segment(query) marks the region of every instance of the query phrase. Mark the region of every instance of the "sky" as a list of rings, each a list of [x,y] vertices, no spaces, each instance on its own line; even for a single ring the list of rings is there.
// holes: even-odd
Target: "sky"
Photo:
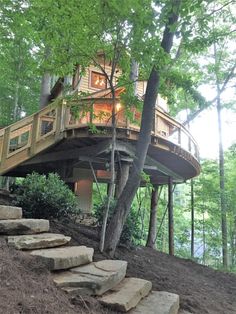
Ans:
[[[193,136],[199,145],[200,157],[203,158],[215,159],[218,158],[218,125],[217,112],[215,107],[204,110],[198,117],[196,117],[190,125],[190,131]],[[222,109],[222,130],[223,146],[225,150],[231,146],[232,144],[236,143],[236,112],[228,109]],[[205,97],[208,102],[215,98],[216,94],[215,91],[208,86],[202,86],[199,91]],[[235,99],[235,87],[233,87],[228,89],[221,95],[222,99],[222,104],[227,103]]]
[[[191,123],[190,127],[190,131],[193,136],[199,145],[200,155],[201,158],[207,158],[214,159],[218,158],[218,133],[217,116],[216,109],[212,108],[204,111]],[[236,113],[229,110],[222,110],[222,129],[223,143],[224,149],[228,148],[234,143],[236,143]]]

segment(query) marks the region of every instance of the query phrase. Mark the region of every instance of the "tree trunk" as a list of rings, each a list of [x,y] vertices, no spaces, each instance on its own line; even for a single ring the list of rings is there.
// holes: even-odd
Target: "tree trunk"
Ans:
[[[233,227],[232,242],[232,266],[233,268],[236,264],[236,217],[234,217]]]
[[[155,245],[156,240],[157,226],[157,212],[158,202],[160,195],[158,197],[158,186],[154,186],[156,187],[153,187],[151,195],[150,217],[149,224],[149,229],[147,241],[146,246],[155,249],[156,247],[156,243]]]
[[[194,243],[195,239],[194,235],[195,231],[194,218],[194,186],[193,179],[191,179],[191,258],[194,259]]]
[[[118,172],[117,178],[117,182],[115,192],[115,198],[118,199],[122,192],[127,181],[129,174],[130,164],[127,162],[121,161],[120,169],[116,172]]]
[[[217,101],[218,127],[219,137],[219,164],[220,186],[220,203],[221,209],[222,231],[222,245],[223,265],[226,270],[228,267],[228,251],[227,242],[228,244],[227,237],[227,219],[226,210],[225,189],[225,181],[224,160],[224,156],[222,139],[222,135],[221,114],[221,103],[219,98]]]
[[[115,156],[116,136],[116,118],[115,107],[116,103],[115,98],[115,93],[113,85],[112,87],[111,85],[113,102],[112,107],[112,140],[111,155],[110,168],[111,174],[111,178],[109,186],[108,193],[107,201],[105,209],[103,216],[103,220],[99,248],[102,253],[104,250],[105,239],[106,233],[107,221],[108,219],[110,206],[113,198],[115,182]]]
[[[139,72],[139,64],[133,59],[132,58],[131,63],[130,79],[133,83],[133,85],[134,95],[138,94],[137,93],[138,80]]]
[[[107,233],[105,243],[105,250],[112,256],[114,255],[124,224],[129,212],[132,201],[140,184],[141,177],[141,173],[143,169],[148,149],[150,143],[154,112],[160,80],[160,71],[154,66],[149,77],[144,101],[141,124],[139,138],[136,147],[136,153],[126,185],[118,200],[112,217],[107,229]],[[165,53],[169,54],[173,43],[174,34],[169,28],[178,21],[178,15],[173,12],[178,12],[179,1],[173,1],[173,10],[170,15],[168,23],[165,28],[161,45]]]
[[[205,215],[203,211],[203,223],[202,227],[203,239],[203,265],[207,264],[206,263],[206,241],[205,226]]]
[[[51,80],[51,77],[49,73],[45,73],[42,77],[41,83],[40,100],[40,109],[41,109],[48,105],[49,101],[50,92],[51,88],[50,84]]]
[[[169,232],[169,255],[174,255],[174,225],[173,208],[173,181],[171,177],[169,177],[168,188],[168,214]]]
[[[226,270],[228,267],[228,249],[227,244],[228,246],[227,225],[226,203],[225,194],[225,178],[224,155],[223,145],[222,132],[222,128],[221,113],[222,109],[221,102],[221,96],[219,76],[218,72],[219,68],[218,61],[216,44],[214,44],[215,71],[216,79],[217,96],[216,101],[217,108],[218,126],[218,131],[219,143],[218,141],[219,149],[219,168],[220,200],[221,216],[222,238],[222,248],[223,262],[223,266]]]

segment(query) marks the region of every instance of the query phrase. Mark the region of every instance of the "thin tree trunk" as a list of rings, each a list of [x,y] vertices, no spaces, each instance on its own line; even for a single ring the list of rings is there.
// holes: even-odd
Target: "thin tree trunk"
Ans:
[[[116,124],[115,105],[116,105],[115,98],[115,92],[113,87],[111,87],[112,91],[113,102],[112,107],[112,137],[111,158],[111,168],[110,166],[111,174],[111,180],[109,185],[107,202],[103,217],[103,221],[100,241],[99,248],[102,253],[104,251],[104,247],[106,232],[107,223],[109,212],[110,207],[114,192],[115,180],[115,156],[116,136]]]
[[[223,143],[222,132],[222,128],[221,113],[222,109],[221,102],[221,95],[219,77],[218,70],[217,55],[217,51],[216,44],[214,44],[215,71],[216,79],[217,96],[216,101],[217,108],[218,126],[218,134],[219,140],[218,144],[219,148],[219,169],[220,199],[221,215],[222,237],[222,248],[223,262],[223,266],[226,270],[228,267],[228,249],[227,245],[228,241],[227,230],[227,216],[226,211],[225,188],[225,177],[224,156]]]
[[[18,79],[17,79],[15,87],[15,91],[14,104],[13,119],[13,121],[16,121],[18,117],[19,101],[19,94],[20,84]]]
[[[128,162],[122,161],[121,162],[120,169],[116,172],[118,172],[117,181],[115,192],[115,198],[118,199],[123,190],[128,178],[129,174],[130,164]]]
[[[203,211],[203,224],[202,228],[203,238],[203,263],[205,266],[206,262],[206,258],[205,254],[206,248],[206,242],[205,227],[205,215]]]
[[[195,227],[194,222],[195,224],[194,218],[195,220],[194,213],[195,215],[194,208],[194,183],[192,178],[191,181],[191,258],[194,259],[194,248],[195,236],[194,238],[195,234]]]
[[[125,187],[118,200],[112,217],[107,229],[107,233],[105,243],[105,250],[112,256],[114,255],[124,224],[129,212],[132,201],[140,184],[141,177],[141,173],[143,169],[148,149],[150,143],[154,112],[160,80],[160,70],[154,66],[148,80],[146,93],[144,101],[140,131],[139,138],[136,147],[136,155],[134,159],[128,180]],[[177,0],[173,2],[173,9],[168,20],[168,24],[165,28],[161,45],[165,53],[169,54],[173,43],[174,34],[169,27],[176,23],[178,19],[177,13],[180,2]]]
[[[133,59],[132,58],[131,63],[130,79],[133,83],[133,87],[134,95],[138,94],[137,93],[138,80],[139,72],[139,64]]]
[[[236,264],[236,217],[234,217],[233,227],[232,242],[232,266],[233,268]]]
[[[50,91],[50,87],[51,77],[49,73],[45,73],[42,77],[41,83],[40,100],[40,109],[41,109],[48,105],[49,101]]]
[[[156,247],[156,243],[155,245],[156,240],[157,226],[157,212],[158,202],[160,195],[158,195],[158,190],[159,190],[158,186],[154,186],[151,193],[151,202],[149,226],[148,236],[146,244],[146,246],[155,249]]]
[[[173,207],[173,181],[171,177],[169,177],[168,188],[168,214],[169,232],[169,255],[174,255],[174,224]]]

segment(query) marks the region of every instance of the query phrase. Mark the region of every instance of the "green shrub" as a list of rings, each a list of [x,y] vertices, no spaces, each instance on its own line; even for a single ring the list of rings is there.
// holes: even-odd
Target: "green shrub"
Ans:
[[[131,207],[130,212],[124,225],[121,236],[120,241],[120,243],[125,244],[136,244],[139,242],[140,238],[140,220],[136,212],[134,207]],[[101,228],[103,220],[103,215],[106,204],[105,200],[104,203],[94,205],[94,214],[97,219],[98,224]],[[110,207],[109,211],[108,220],[107,224],[108,224],[110,220],[116,204],[117,203],[113,200]]]
[[[50,173],[47,177],[45,175],[41,175],[34,173],[29,175],[24,179],[19,187],[15,190],[16,196],[16,205],[22,207],[24,217],[29,218],[43,218],[47,219],[52,218],[57,218],[69,216],[78,212],[77,205],[76,197],[73,193],[59,177],[57,174]]]

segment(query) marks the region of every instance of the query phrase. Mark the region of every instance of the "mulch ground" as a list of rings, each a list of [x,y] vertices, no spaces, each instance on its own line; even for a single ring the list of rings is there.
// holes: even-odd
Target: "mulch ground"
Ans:
[[[167,291],[179,294],[181,302],[181,308],[197,314],[236,314],[236,275],[214,270],[208,267],[200,265],[189,260],[173,257],[149,248],[141,247],[130,249],[121,246],[117,251],[115,258],[128,261],[128,267],[127,276],[132,277],[134,276],[152,281],[154,290],[163,291]],[[106,254],[101,254],[98,249],[98,231],[94,228],[76,224],[71,221],[64,221],[63,223],[59,222],[51,222],[52,231],[58,231],[63,233],[72,237],[72,245],[85,245],[95,248],[94,260],[99,260],[107,258]]]
[[[17,251],[8,247],[4,238],[0,236],[0,314],[72,314],[76,313],[85,314],[106,314],[110,313],[108,310],[103,308],[94,298],[88,297],[77,297],[72,299],[66,294],[54,285],[51,274],[48,270],[37,262],[34,257],[25,252]]]
[[[127,276],[143,278],[151,281],[155,290],[160,290],[176,293],[180,295],[181,303],[181,308],[190,311],[191,313],[206,314],[236,314],[236,275],[216,271],[210,268],[199,265],[191,261],[170,256],[151,249],[142,247],[132,248],[119,247],[117,251],[115,258],[128,261],[128,267]],[[115,314],[115,313],[100,306],[97,300],[91,297],[83,298],[79,296],[75,298],[71,298],[66,294],[55,287],[50,272],[41,265],[36,262],[35,258],[24,252],[14,250],[8,247],[4,238],[0,236],[0,314],[72,314],[76,313],[97,314]],[[109,257],[99,252],[98,247],[98,243],[99,237],[96,228],[79,225],[69,220],[61,222],[55,221],[51,223],[51,231],[63,233],[72,237],[71,245],[86,245],[95,248],[94,260],[100,260]]]

